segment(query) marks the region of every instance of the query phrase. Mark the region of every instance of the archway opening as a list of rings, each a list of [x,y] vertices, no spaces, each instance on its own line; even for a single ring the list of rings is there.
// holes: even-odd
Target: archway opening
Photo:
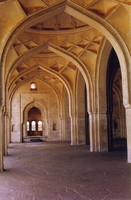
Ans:
[[[89,114],[87,108],[87,100],[88,102],[87,97],[87,90],[85,85],[85,131],[86,141],[86,145],[90,145],[90,140],[89,127]]]
[[[127,143],[126,131],[125,114],[125,110],[123,104],[122,85],[122,80],[120,66],[119,61],[115,52],[112,48],[108,62],[107,75],[107,113],[108,133],[108,147],[110,151],[118,150],[123,151],[121,150],[126,151],[127,147],[126,141]]]
[[[34,107],[32,107],[28,112],[27,127],[26,125],[27,131],[27,136],[42,136],[43,125],[42,122],[41,112],[38,108]]]
[[[84,78],[80,72],[78,73],[77,92],[77,108],[78,114],[77,112],[78,124],[78,143],[81,144],[88,145],[90,144],[89,129],[89,120],[88,107],[87,90],[86,84]]]

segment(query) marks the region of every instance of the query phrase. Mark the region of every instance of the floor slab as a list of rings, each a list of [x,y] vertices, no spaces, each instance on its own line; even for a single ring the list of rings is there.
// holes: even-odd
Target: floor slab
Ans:
[[[67,143],[44,142],[42,143],[37,142],[35,143],[10,144],[9,149],[9,156],[5,157],[5,171],[2,173],[0,173],[0,200],[131,200],[131,164],[127,164],[126,159],[126,152],[90,153],[88,146],[71,146]]]

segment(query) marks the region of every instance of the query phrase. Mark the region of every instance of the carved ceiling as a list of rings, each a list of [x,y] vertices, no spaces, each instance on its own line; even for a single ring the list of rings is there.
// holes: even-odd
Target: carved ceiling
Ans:
[[[87,26],[88,25],[71,16],[66,14],[67,13],[60,13],[48,19],[43,21],[44,22],[39,23],[34,26],[30,27],[33,29],[38,30],[66,30],[79,28]]]
[[[51,12],[49,12],[48,18],[43,19],[42,17],[35,23],[20,33],[12,44],[8,52],[6,63],[6,68],[5,73],[9,89],[12,88],[11,91],[16,87],[33,77],[38,78],[51,84],[56,86],[62,84],[61,79],[65,80],[70,86],[73,91],[73,89],[78,69],[75,63],[71,62],[67,57],[68,54],[71,58],[75,58],[85,66],[92,80],[95,80],[96,72],[96,64],[102,42],[103,36],[100,32],[81,21],[79,19],[68,14],[61,9],[61,10],[52,16]],[[105,20],[115,28],[116,28],[129,45],[129,32],[128,17],[130,14],[130,10],[131,0],[71,0],[70,2],[78,5],[74,5],[76,6],[84,7],[85,12],[87,10]],[[36,1],[28,0],[14,0],[12,1],[8,0],[0,3],[1,8],[10,10],[9,14],[13,17],[10,21],[9,29],[12,30],[14,26],[18,24],[21,20],[33,15],[33,14],[49,10],[51,6],[60,7],[56,4],[61,4],[67,1],[62,0],[34,0]],[[6,27],[4,27],[0,37],[5,39]],[[50,50],[49,43],[50,43],[56,47],[56,51]],[[12,10],[16,9],[17,20],[16,18]],[[64,54],[57,53],[57,48]],[[9,21],[7,16],[5,16],[5,20]],[[4,22],[1,23],[3,27]]]
[[[26,80],[24,79],[29,79],[34,76],[34,77],[41,77],[44,82],[47,71],[44,71],[44,69],[48,69],[61,77],[66,80],[72,89],[76,79],[77,71],[78,70],[75,64],[68,59],[61,56],[50,50],[49,49],[50,44],[59,49],[60,52],[65,51],[65,53],[68,53],[81,61],[87,67],[89,72],[91,76],[95,76],[94,72],[94,68],[96,64],[97,55],[99,50],[100,45],[103,37],[99,32],[94,29],[90,27],[86,27],[86,29],[78,31],[74,36],[74,32],[67,34],[65,33],[61,35],[57,36],[57,34],[50,35],[34,33],[31,33],[27,30],[18,37],[14,42],[7,56],[11,58],[9,63],[7,63],[6,73],[8,74],[11,65],[9,84],[9,88],[14,88],[20,84]],[[41,66],[44,73],[41,74],[39,68],[35,67],[37,66]],[[57,85],[50,79],[46,80],[46,82]],[[16,61],[22,59],[19,64],[15,65]],[[59,82],[57,78],[54,82]],[[33,67],[36,70],[32,71]],[[39,70],[38,74],[36,71]],[[42,75],[39,76],[39,73]],[[25,57],[28,56],[28,58]]]
[[[131,5],[131,1],[129,0],[70,0],[73,2],[95,13],[103,17],[107,17],[109,15],[121,5]],[[27,15],[28,15],[32,14],[41,10],[47,9],[49,7],[59,3],[64,2],[64,0],[39,0],[31,1],[33,0],[28,0],[28,4],[26,0],[18,0]]]
[[[76,72],[76,66],[72,63],[66,59],[61,57],[54,54],[53,55],[52,57],[43,57],[42,58],[41,53],[33,57],[29,58],[23,62],[18,65],[13,71],[10,78],[10,82],[9,85],[10,85],[9,89],[12,88],[12,90],[17,86],[26,80],[31,79],[32,77],[41,79],[43,81],[50,84],[51,85],[55,85],[56,89],[58,87],[56,86],[61,86],[62,82],[61,81],[58,77],[59,77],[68,82],[72,89],[75,82]]]
[[[131,0],[66,0],[68,1],[62,0],[34,0],[36,1],[28,0],[11,0],[13,1],[8,0],[6,1],[2,1],[0,4],[0,11],[1,9],[0,17],[1,21],[0,25],[0,29],[2,30],[0,38],[5,38],[5,34],[9,34],[7,33],[17,24],[23,19],[38,12],[48,10],[50,7],[55,6],[58,8],[57,4],[63,5],[67,3],[65,2],[77,4],[73,6],[77,6],[84,7],[84,9],[89,11],[104,19],[105,20],[115,28],[121,35],[128,45],[130,50],[131,50],[130,43],[130,38],[129,34],[130,28],[130,24],[129,22],[131,10],[130,4],[131,6]],[[66,13],[58,13],[60,14],[54,16],[47,20],[41,21],[35,25],[31,27],[38,30],[59,30],[72,29],[82,27],[86,25],[79,21],[81,20],[79,20],[67,15]],[[7,30],[7,26],[3,26],[8,23],[9,23],[8,27],[10,28]],[[8,20],[9,17],[12,20]],[[14,12],[15,9],[15,14]]]

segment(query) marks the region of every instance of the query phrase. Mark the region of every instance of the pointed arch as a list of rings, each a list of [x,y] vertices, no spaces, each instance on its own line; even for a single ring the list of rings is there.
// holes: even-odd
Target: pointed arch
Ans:
[[[82,74],[85,80],[87,88],[88,100],[88,107],[89,113],[93,108],[93,93],[90,92],[93,91],[93,87],[91,78],[86,66],[84,64],[79,58],[66,50],[51,43],[46,43],[48,44],[41,45],[27,52],[22,55],[15,61],[11,67],[10,72],[7,77],[6,84],[6,89],[8,84],[11,72],[13,72],[13,71],[18,64],[34,54],[35,54],[40,51],[44,48],[46,48],[51,51],[55,53],[60,56],[65,58],[72,62],[74,64],[75,64]],[[54,74],[60,78],[60,79],[64,84],[66,88],[67,89],[68,82],[58,73],[53,71],[53,70],[45,68],[41,66],[38,66],[44,70]],[[37,66],[33,66],[35,67],[31,69],[31,71],[39,67]],[[17,79],[13,81],[16,81],[19,77],[19,75],[18,78],[15,78]],[[70,88],[70,86],[68,86],[68,90]],[[26,71],[30,71],[30,69]],[[23,74],[25,73],[27,72],[23,72]],[[66,91],[70,92],[69,91],[69,90]],[[65,82],[66,82],[66,84],[64,83]],[[64,82],[63,81],[64,80]]]
[[[36,108],[40,111],[42,116],[41,118],[45,120],[44,121],[45,131],[48,132],[48,117],[46,108],[40,103],[36,101],[34,101],[26,105],[23,111],[23,116],[22,123],[23,127],[22,136],[21,135],[22,139],[27,137],[27,128],[26,128],[28,120],[28,113],[30,110],[31,109],[35,107]],[[34,126],[33,125],[34,129],[36,127],[36,123],[35,121],[31,121],[35,124],[33,124]],[[43,120],[42,123],[43,125]],[[43,130],[42,131],[43,133]]]
[[[120,62],[122,74],[123,90],[125,95],[123,100],[125,105],[128,107],[130,104],[131,98],[129,92],[131,90],[130,86],[131,87],[128,83],[131,79],[131,77],[127,75],[129,74],[128,73],[131,63],[130,55],[127,47],[125,43],[117,31],[106,21],[100,17],[93,13],[87,10],[82,8],[74,3],[67,0],[44,10],[27,17],[28,18],[24,18],[12,32],[7,41],[4,48],[2,55],[1,64],[2,62],[1,72],[3,76],[4,74],[3,66],[4,67],[7,54],[8,51],[12,43],[12,42],[20,32],[28,28],[39,21],[41,18],[45,19],[58,13],[62,11],[74,17],[91,26],[100,31],[110,42],[114,48],[116,52]]]
[[[53,15],[57,13],[62,11],[74,17],[98,30],[109,40],[116,52],[120,63],[122,75],[123,97],[123,101],[126,108],[129,108],[129,112],[128,110],[127,113],[130,117],[131,99],[131,83],[130,85],[131,80],[131,76],[130,69],[131,63],[130,54],[126,44],[120,35],[115,29],[113,26],[112,26],[106,21],[95,14],[69,1],[65,1],[61,3],[45,10],[34,14],[24,19],[14,28],[5,45],[2,55],[2,59],[0,71],[1,73],[1,79],[0,79],[3,86],[1,89],[1,93],[3,98],[1,98],[1,105],[2,105],[5,99],[4,92],[3,93],[4,87],[4,70],[6,57],[9,49],[11,45],[14,40],[18,35],[20,33],[34,24],[40,21],[40,19],[44,19],[50,17],[50,14]],[[129,119],[128,119],[127,123],[130,124]],[[131,135],[129,138],[131,142]],[[131,155],[130,157],[130,163],[131,161]],[[129,126],[128,130],[131,127]]]

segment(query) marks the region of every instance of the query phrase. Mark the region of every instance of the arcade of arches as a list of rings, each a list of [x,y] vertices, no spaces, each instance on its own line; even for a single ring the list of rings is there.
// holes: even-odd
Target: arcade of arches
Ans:
[[[131,50],[131,0],[34,0],[4,0],[0,2],[0,55],[1,59],[0,64],[0,161],[0,170],[2,171],[4,167],[4,161],[3,157],[8,154],[8,144],[12,142],[29,142],[34,140],[47,141],[68,141],[72,145],[89,145],[92,152],[97,152],[123,149],[127,151],[127,162],[131,163],[131,79],[131,60],[130,56]]]

